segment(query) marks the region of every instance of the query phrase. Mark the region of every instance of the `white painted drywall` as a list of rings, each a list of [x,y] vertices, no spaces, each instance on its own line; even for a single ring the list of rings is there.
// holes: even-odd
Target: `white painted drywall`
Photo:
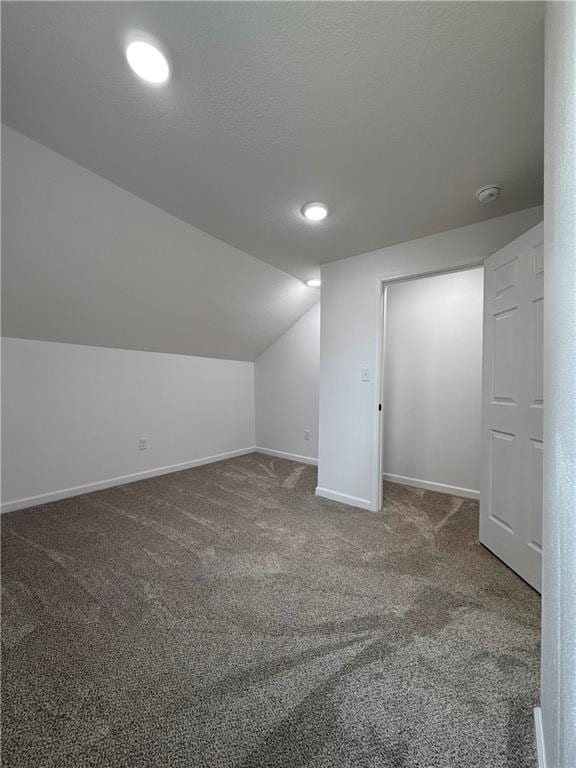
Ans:
[[[269,450],[295,458],[317,459],[318,437],[319,362],[320,354],[320,303],[317,303],[291,328],[255,360],[256,443],[259,448]],[[305,439],[305,430],[310,432],[309,440]]]
[[[9,509],[20,499],[20,506],[28,506],[64,494],[69,489],[97,485],[125,477],[190,463],[232,452],[252,449],[254,445],[254,410],[253,363],[6,338],[2,350],[3,385],[2,390],[3,442],[3,502]],[[149,438],[148,450],[138,451],[139,438]]]
[[[482,268],[390,284],[387,289],[386,310],[386,339],[384,363],[383,468],[386,476],[400,481],[426,483],[444,486],[447,491],[457,492],[462,489],[478,493],[480,485],[483,288],[483,272]]]
[[[544,347],[545,352],[544,469],[542,667],[541,704],[547,768],[573,768],[576,764],[576,3],[547,3],[545,194],[545,284]]]
[[[301,281],[193,227],[11,129],[2,128],[2,212],[3,334],[13,337],[229,359],[253,360],[317,301],[317,291],[306,287]],[[138,162],[132,168],[138,174]]]
[[[331,263],[322,267],[322,293],[318,493],[369,509],[376,509],[380,468],[377,453],[377,412],[378,394],[375,389],[378,343],[380,293],[379,280],[401,275],[412,275],[473,264],[493,253],[542,220],[542,207],[536,207],[505,216]],[[361,369],[367,367],[371,381],[361,382]]]

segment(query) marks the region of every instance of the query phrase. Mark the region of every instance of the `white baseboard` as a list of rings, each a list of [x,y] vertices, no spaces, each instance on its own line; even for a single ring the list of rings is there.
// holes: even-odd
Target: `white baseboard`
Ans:
[[[184,462],[152,469],[100,481],[25,498],[4,502],[1,506],[1,512],[4,513],[39,505],[120,485],[131,483],[140,480],[184,470],[255,452],[256,447],[249,447]]]
[[[547,768],[544,745],[544,739],[543,730],[541,708],[537,706],[534,710],[535,732],[537,752],[538,768]]]
[[[478,500],[481,497],[479,491],[460,487],[442,484],[394,474],[383,473],[383,479],[388,482],[396,483],[447,494]]]
[[[260,447],[255,447],[254,451],[259,453],[298,462],[317,466],[318,462],[318,459],[301,455]]]
[[[329,490],[318,486],[315,491],[316,495],[320,497],[352,506],[370,511],[378,511],[378,509],[374,506],[370,500],[365,499]]]

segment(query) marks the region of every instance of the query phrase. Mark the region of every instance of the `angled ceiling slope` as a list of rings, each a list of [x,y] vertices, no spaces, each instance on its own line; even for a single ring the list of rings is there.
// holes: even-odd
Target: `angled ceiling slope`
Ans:
[[[325,3],[7,2],[3,4],[3,101],[5,121],[18,130],[198,228],[304,280],[317,273],[319,264],[539,204],[542,196],[543,95],[543,4],[528,2]],[[123,36],[134,29],[157,35],[172,59],[175,75],[167,87],[152,89],[135,78],[123,59]],[[309,226],[298,216],[301,204],[317,199],[329,204],[330,215],[322,225]],[[479,206],[473,195],[478,186],[495,181],[503,185],[502,199],[490,206]]]
[[[307,288],[303,282],[187,224],[17,132],[5,127],[2,134],[3,185],[2,192],[3,220],[2,243],[3,332],[4,336],[252,361],[319,299],[318,290]]]

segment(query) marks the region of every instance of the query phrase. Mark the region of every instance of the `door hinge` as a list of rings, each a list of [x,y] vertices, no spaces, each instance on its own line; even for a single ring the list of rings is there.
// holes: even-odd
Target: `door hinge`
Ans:
[[[378,407],[378,411],[381,411],[382,409],[382,404],[380,403]]]

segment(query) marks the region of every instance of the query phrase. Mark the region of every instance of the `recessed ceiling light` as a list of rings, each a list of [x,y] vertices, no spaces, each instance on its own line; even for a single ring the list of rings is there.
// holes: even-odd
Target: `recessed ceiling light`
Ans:
[[[322,203],[314,202],[312,203],[308,203],[302,207],[302,215],[308,220],[314,222],[319,222],[324,220],[328,214],[328,208]]]
[[[141,40],[130,42],[125,51],[127,61],[132,69],[139,77],[148,82],[154,84],[161,84],[168,81],[170,74],[170,67],[167,58],[156,46]]]
[[[321,279],[310,279],[306,281],[306,285],[309,287],[314,288],[320,287],[321,283]]]

